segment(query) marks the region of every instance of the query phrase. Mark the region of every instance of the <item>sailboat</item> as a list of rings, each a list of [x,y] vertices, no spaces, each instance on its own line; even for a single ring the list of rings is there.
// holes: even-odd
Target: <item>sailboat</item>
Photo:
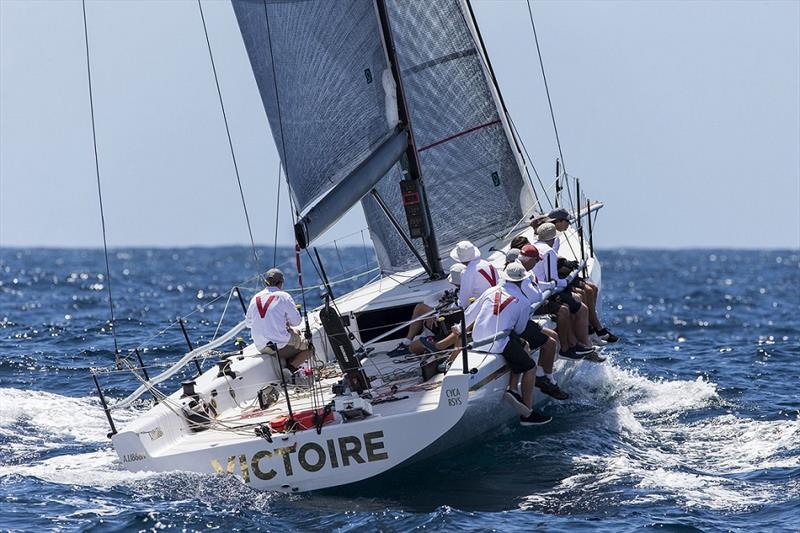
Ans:
[[[468,239],[500,270],[512,237],[522,234],[536,241],[528,220],[545,212],[532,183],[520,141],[507,112],[468,0],[360,0],[287,2],[256,0],[234,0],[232,4],[289,186],[296,222],[294,229],[298,250],[308,247],[358,202],[363,207],[382,276],[349,294],[334,297],[328,285],[325,304],[305,313],[306,327],[314,347],[314,363],[292,383],[274,356],[261,354],[252,344],[230,351],[230,344],[245,328],[244,319],[214,341],[192,350],[158,376],[137,375],[142,384],[128,397],[109,406],[100,394],[112,428],[111,439],[123,466],[131,470],[164,471],[178,470],[235,476],[257,490],[298,492],[334,487],[365,480],[476,439],[518,417],[502,399],[509,376],[503,357],[466,338],[455,359],[393,358],[390,353],[411,323],[414,306],[434,293],[445,295],[427,317],[464,317],[450,293],[454,288],[444,274],[451,261],[447,253],[457,242]],[[561,255],[579,262],[578,273],[601,285],[601,266],[582,227],[603,204],[585,202],[578,190],[571,212],[579,224],[561,235]],[[219,360],[166,396],[156,386],[193,367],[187,365],[217,353]],[[130,405],[148,391],[159,400],[117,431],[110,413]],[[559,361],[556,368],[562,384],[581,362]],[[570,178],[560,171],[555,184],[559,190]]]

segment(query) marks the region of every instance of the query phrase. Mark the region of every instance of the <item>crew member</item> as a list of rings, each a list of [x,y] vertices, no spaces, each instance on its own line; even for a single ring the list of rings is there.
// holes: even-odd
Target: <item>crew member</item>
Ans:
[[[577,340],[572,329],[572,322],[568,307],[560,302],[546,302],[542,304],[544,291],[554,288],[552,282],[539,282],[532,270],[540,260],[539,250],[533,245],[529,244],[523,247],[520,254],[520,261],[531,274],[529,278],[522,284],[522,290],[532,306],[537,305],[537,310],[542,306],[556,316],[557,331],[544,328],[540,328],[542,332],[553,340],[552,357],[548,346],[542,348],[537,371],[536,386],[546,393],[557,398],[565,393],[559,394],[550,384],[555,386],[556,382],[552,374],[555,351],[555,341],[560,341],[561,348],[559,353],[560,357],[575,359],[585,358],[594,362],[603,362],[605,359],[595,352],[577,354]],[[539,327],[535,321],[530,322],[536,325],[531,327]],[[551,390],[556,394],[549,394]]]
[[[521,426],[540,425],[550,422],[552,418],[541,414],[532,409],[536,364],[526,349],[527,343],[519,336],[524,333],[530,317],[530,307],[527,300],[521,291],[520,284],[527,278],[528,273],[522,265],[516,262],[511,264],[500,274],[505,283],[487,290],[465,311],[465,319],[467,326],[474,325],[472,331],[473,345],[491,353],[502,354],[511,371],[510,386],[504,397],[519,405]],[[522,378],[522,394],[514,390],[521,374]]]
[[[540,260],[533,266],[533,272],[540,283],[545,282],[555,282],[555,288],[566,289],[567,281],[559,277],[556,252],[551,248],[557,233],[555,226],[551,223],[543,223],[537,230],[536,234],[538,239],[535,245],[539,252]],[[555,297],[551,297],[551,302],[559,302],[567,305],[571,314],[573,330],[578,342],[573,348],[578,355],[584,355],[594,351],[589,336],[588,307],[578,297],[567,290],[562,290]],[[548,309],[540,309],[545,313],[553,313]]]
[[[461,286],[459,292],[458,302],[461,307],[466,309],[472,300],[477,298],[488,289],[499,284],[500,278],[497,269],[489,262],[481,258],[480,250],[469,241],[460,241],[453,249],[450,254],[451,258],[458,263],[465,265],[465,269],[461,274]]]
[[[302,363],[308,359],[312,352],[309,343],[297,328],[301,324],[302,318],[291,295],[282,290],[284,285],[284,276],[280,269],[274,268],[266,271],[266,288],[254,296],[250,301],[246,315],[246,324],[251,330],[251,337],[260,353],[278,356],[284,362],[282,366],[294,374]]]
[[[619,338],[602,325],[597,312],[597,306],[599,287],[588,279],[580,279],[576,277],[574,281],[573,291],[580,295],[589,310],[589,318],[590,330],[604,343],[618,342]],[[550,222],[553,223],[559,233],[564,232],[568,229],[572,218],[566,209],[560,208],[552,210],[548,215]],[[577,269],[577,262],[569,261],[562,257],[558,257],[558,263],[561,270],[565,266],[571,270]],[[558,255],[563,238],[557,235],[552,247]]]
[[[458,324],[454,324],[447,320],[439,321],[434,315],[421,320],[416,320],[410,324],[406,337],[402,339],[397,347],[387,353],[389,357],[407,356],[411,354],[419,355],[429,352],[438,352],[451,347],[456,348],[460,347],[460,329]],[[436,291],[428,295],[422,302],[415,305],[412,315],[412,320],[430,313],[434,309],[450,302],[455,303],[461,282],[461,275],[467,266],[460,263],[455,263],[449,268],[448,280],[454,288]],[[421,333],[427,333],[417,338]],[[423,328],[429,331],[423,332]]]

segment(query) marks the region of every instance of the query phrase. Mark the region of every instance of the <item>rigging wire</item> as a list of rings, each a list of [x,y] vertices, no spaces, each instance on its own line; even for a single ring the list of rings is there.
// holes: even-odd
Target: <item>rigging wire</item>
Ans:
[[[113,299],[112,294],[111,279],[109,262],[105,220],[99,166],[93,98],[90,58],[88,36],[88,28],[85,4],[85,0],[83,0],[82,4],[86,57],[88,86],[89,94],[93,144],[97,188],[99,201],[102,232],[108,294],[110,315],[110,327],[114,343],[115,363],[118,368],[121,366],[120,361],[120,354],[116,331]]]
[[[261,270],[260,261],[254,240],[251,223],[247,207],[244,193],[234,149],[223,99],[221,92],[217,71],[212,51],[201,1],[197,0],[210,60],[215,82],[229,146],[238,186],[245,216],[253,254],[255,261],[255,268],[259,271]]]
[[[536,168],[524,142],[509,112],[507,113],[507,117],[513,129],[521,144],[528,162],[533,170],[538,182],[544,193],[545,198],[550,206],[551,210],[554,208],[553,203],[548,192],[549,189],[545,186]],[[528,172],[529,177],[530,179],[530,174]]]
[[[277,186],[275,217],[274,239],[273,242],[273,261],[272,268],[276,268],[277,264],[277,249],[278,231],[280,208],[281,179],[282,162],[279,156],[279,164],[277,178],[278,185]]]
[[[530,20],[535,42],[538,57],[543,79],[551,117],[557,144],[562,166],[566,172],[566,167],[557,127],[551,98],[547,81],[537,34],[534,21],[530,0],[526,0]]]

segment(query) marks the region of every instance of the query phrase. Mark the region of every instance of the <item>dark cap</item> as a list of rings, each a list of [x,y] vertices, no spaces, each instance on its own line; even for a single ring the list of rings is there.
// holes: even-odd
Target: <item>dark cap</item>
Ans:
[[[538,259],[542,259],[538,250],[535,246],[531,244],[527,244],[521,249],[520,254],[521,256]]]
[[[280,283],[284,282],[284,276],[281,270],[276,268],[272,268],[266,272],[265,277],[267,284],[271,286],[275,286]]]
[[[567,210],[562,208],[558,208],[553,210],[548,213],[548,216],[551,222],[559,221],[564,220],[570,222],[572,221],[572,217]]]
[[[530,217],[530,226],[535,229],[540,225],[544,223],[549,222],[550,220],[549,216],[545,214],[535,215]]]

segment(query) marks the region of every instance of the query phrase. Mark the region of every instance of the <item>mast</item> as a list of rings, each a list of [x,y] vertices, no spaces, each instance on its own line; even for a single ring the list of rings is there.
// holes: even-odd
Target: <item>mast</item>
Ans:
[[[427,199],[416,145],[397,59],[393,38],[384,0],[375,0],[384,42],[392,74],[396,80],[398,115],[400,123],[404,126],[408,137],[408,144],[404,154],[399,161],[403,177],[401,184],[402,196],[412,238],[422,238],[430,279],[442,279],[444,275],[430,210]]]

